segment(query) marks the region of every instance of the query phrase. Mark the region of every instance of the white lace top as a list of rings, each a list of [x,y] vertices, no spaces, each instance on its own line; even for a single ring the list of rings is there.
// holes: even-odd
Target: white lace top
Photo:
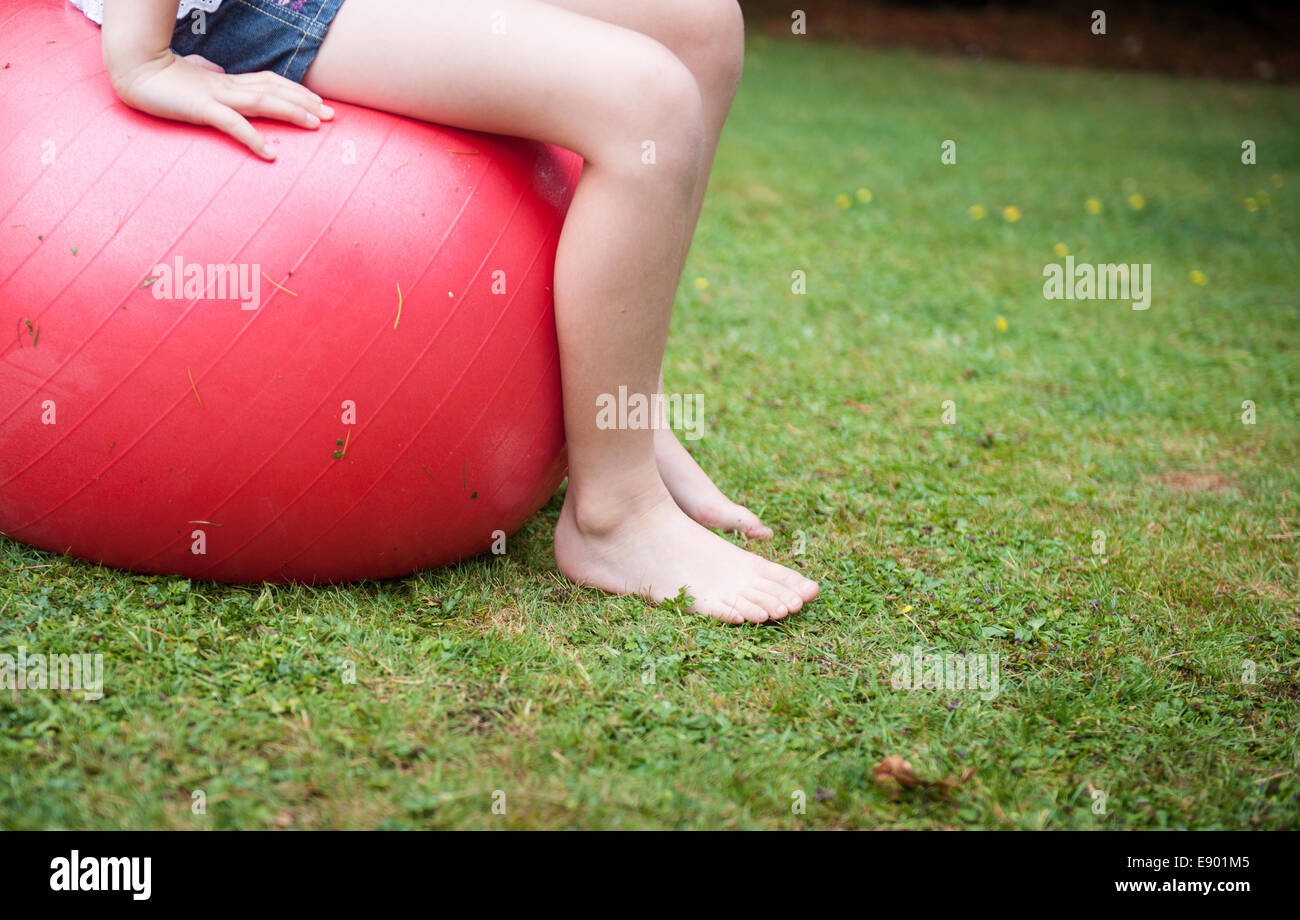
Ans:
[[[222,0],[180,0],[177,16],[178,20],[185,17],[195,10],[199,10],[209,14],[216,11]],[[102,24],[104,0],[68,0],[71,4],[81,10],[89,18],[98,24]]]

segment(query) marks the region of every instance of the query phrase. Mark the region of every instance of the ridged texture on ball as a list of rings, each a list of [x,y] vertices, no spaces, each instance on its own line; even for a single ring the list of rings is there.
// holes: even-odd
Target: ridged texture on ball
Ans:
[[[556,243],[581,162],[573,153],[535,143],[452,130],[346,105],[317,133],[261,121],[279,156],[269,165],[210,129],[168,123],[131,111],[116,99],[103,71],[97,29],[60,0],[10,3],[0,14],[0,346],[0,531],[29,544],[118,567],[225,581],[340,581],[401,575],[484,551],[497,531],[512,533],[553,494],[565,470],[559,369],[551,290]],[[179,258],[186,264],[256,266],[262,302],[248,311],[235,299],[157,298],[158,268]],[[355,403],[356,423],[345,425],[346,406]]]

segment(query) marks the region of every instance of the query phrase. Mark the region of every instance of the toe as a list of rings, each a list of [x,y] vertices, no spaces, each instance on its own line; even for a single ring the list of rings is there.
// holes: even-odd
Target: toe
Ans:
[[[772,592],[764,585],[754,585],[746,593],[746,598],[753,603],[763,609],[769,619],[782,619],[792,611],[789,605],[777,594]]]
[[[819,594],[819,587],[817,583],[786,567],[773,564],[780,571],[775,577],[779,582],[795,592],[807,603],[814,599]]]
[[[773,619],[780,619],[800,609],[803,604],[802,599],[788,588],[775,581],[766,580],[753,588],[751,593],[759,593],[763,599],[758,602],[768,609]]]
[[[765,526],[753,512],[743,506],[720,498],[719,502],[715,505],[698,510],[697,520],[705,526],[738,533],[752,539],[761,540],[769,539],[772,535],[771,529]]]
[[[739,523],[737,529],[751,539],[766,540],[772,537],[773,531],[761,522],[757,515],[744,506],[736,505],[738,519]]]
[[[762,623],[771,618],[770,612],[757,602],[749,597],[736,598],[735,605],[736,610],[741,613],[745,620],[752,623]]]
[[[710,615],[723,622],[734,625],[743,623],[746,619],[742,609],[738,603],[716,601],[708,603],[697,602],[697,611]]]

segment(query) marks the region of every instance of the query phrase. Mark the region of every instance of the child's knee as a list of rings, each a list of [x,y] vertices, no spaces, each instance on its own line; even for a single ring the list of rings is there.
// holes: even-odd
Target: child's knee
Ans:
[[[675,21],[670,27],[674,34],[674,50],[695,74],[703,92],[721,97],[728,104],[738,88],[744,61],[744,22],[742,12],[737,0],[680,0],[680,13],[675,13]]]
[[[648,42],[646,53],[627,63],[621,74],[611,80],[611,90],[617,97],[616,105],[619,115],[613,124],[604,125],[598,155],[589,159],[604,159],[603,165],[633,177],[656,177],[660,180],[681,177],[683,186],[692,187],[699,170],[705,146],[706,136],[703,99],[694,75],[678,58],[658,43]]]

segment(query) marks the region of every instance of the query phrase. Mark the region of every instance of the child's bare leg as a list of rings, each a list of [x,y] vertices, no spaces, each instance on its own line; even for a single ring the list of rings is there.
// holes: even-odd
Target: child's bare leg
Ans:
[[[671,428],[660,428],[655,430],[655,455],[660,474],[677,504],[693,519],[705,526],[742,533],[750,538],[762,540],[770,539],[773,532],[748,508],[730,499],[721,491],[679,440]],[[661,372],[658,390],[664,391],[663,377]]]
[[[637,0],[610,4],[609,0],[545,0],[554,5],[645,34],[667,47],[693,73],[703,101],[704,146],[689,209],[689,222],[680,259],[684,266],[703,202],[718,143],[740,81],[744,55],[744,23],[737,0]],[[678,505],[692,518],[705,526],[737,531],[755,539],[767,539],[773,534],[752,511],[727,497],[697,463],[670,428],[657,429],[654,448],[661,476]],[[661,372],[658,390],[665,391]]]
[[[304,82],[322,95],[476,130],[530,136],[580,152],[587,162],[562,232],[555,270],[556,322],[560,345],[570,469],[569,485],[555,538],[556,560],[567,577],[608,590],[663,599],[685,586],[700,610],[726,620],[760,621],[785,616],[816,595],[817,585],[792,571],[745,552],[698,525],[677,507],[659,475],[652,431],[601,429],[596,426],[597,398],[626,386],[631,393],[653,394],[656,388],[704,141],[702,104],[697,83],[681,61],[647,36],[533,0],[497,0],[486,6],[467,0],[347,0]],[[656,165],[642,163],[645,140],[656,142]]]

